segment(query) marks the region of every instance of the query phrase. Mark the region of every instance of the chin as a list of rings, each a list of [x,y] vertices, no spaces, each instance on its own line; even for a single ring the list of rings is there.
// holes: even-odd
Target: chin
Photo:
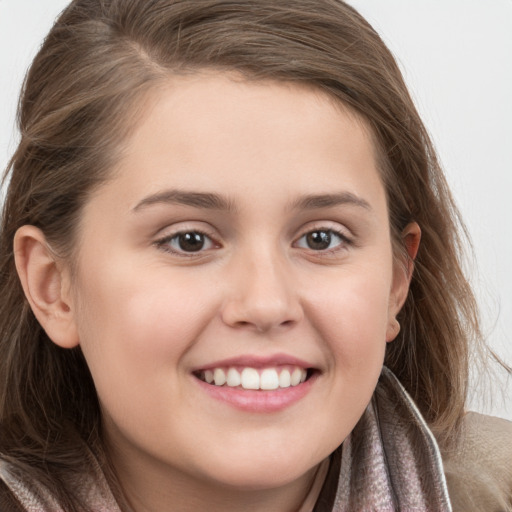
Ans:
[[[243,454],[237,458],[233,457],[209,464],[207,468],[203,468],[207,479],[219,485],[244,491],[271,489],[283,487],[291,484],[302,478],[308,478],[310,473],[322,462],[323,458],[318,459],[311,457],[306,461],[302,452],[299,457],[287,457],[283,454],[272,456],[260,452],[259,456],[254,457],[251,453]]]

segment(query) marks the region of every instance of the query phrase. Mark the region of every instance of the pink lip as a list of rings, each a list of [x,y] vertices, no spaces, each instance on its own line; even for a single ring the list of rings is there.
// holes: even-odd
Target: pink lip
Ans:
[[[257,369],[261,368],[290,365],[308,369],[314,368],[308,362],[286,354],[275,354],[270,356],[264,356],[244,355],[215,361],[194,369],[192,373],[195,381],[205,393],[212,398],[246,412],[259,413],[269,413],[281,411],[298,402],[308,394],[319,376],[319,372],[315,372],[304,382],[298,385],[274,390],[246,390],[239,388],[209,384],[196,377],[197,372],[219,368],[235,367],[239,368],[248,367]]]
[[[216,361],[193,369],[193,372],[217,368],[232,367],[242,367],[261,368],[285,365],[296,366],[303,368],[311,368],[314,366],[307,362],[296,357],[285,354],[274,354],[276,355],[266,356],[244,355]]]
[[[211,397],[245,412],[260,413],[269,413],[281,411],[299,401],[308,394],[318,377],[317,372],[303,383],[296,386],[269,391],[256,390],[246,390],[224,386],[217,386],[204,382],[199,379],[195,379],[200,388],[204,391]]]

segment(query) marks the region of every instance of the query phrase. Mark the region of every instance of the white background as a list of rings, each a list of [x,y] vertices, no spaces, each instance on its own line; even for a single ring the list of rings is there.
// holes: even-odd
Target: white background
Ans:
[[[470,231],[477,263],[471,265],[471,276],[482,310],[484,330],[493,348],[511,364],[512,360],[512,121],[512,0],[349,0],[352,4],[371,22],[397,57],[421,114],[435,142],[455,196]],[[17,95],[27,67],[55,17],[66,4],[68,0],[0,0],[0,168],[4,169],[17,141],[14,124]],[[512,419],[512,385],[510,378],[503,398],[496,385],[492,405],[488,395],[472,401],[472,408]]]

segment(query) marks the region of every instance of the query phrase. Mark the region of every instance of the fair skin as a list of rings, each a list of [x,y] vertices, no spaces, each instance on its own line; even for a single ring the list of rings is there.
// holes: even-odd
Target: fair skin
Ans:
[[[75,275],[50,252],[41,232],[30,225],[19,229],[15,243],[18,271],[34,312],[53,341],[66,349],[80,344],[92,374],[101,403],[107,447],[130,505],[136,512],[190,510],[297,511],[313,480],[316,468],[351,432],[370,400],[383,363],[385,347],[397,334],[396,316],[407,294],[412,265],[393,259],[385,192],[376,164],[373,143],[364,122],[317,91],[281,83],[253,83],[213,73],[171,79],[168,87],[154,91],[150,108],[129,139],[111,180],[96,190],[85,206],[80,224]],[[222,385],[222,376],[241,374],[244,368],[271,380],[270,390],[245,389],[248,381],[236,386]],[[411,224],[403,234],[412,257],[419,242],[419,227]],[[307,380],[291,385],[285,374],[295,372]],[[207,372],[217,375],[211,384]]]

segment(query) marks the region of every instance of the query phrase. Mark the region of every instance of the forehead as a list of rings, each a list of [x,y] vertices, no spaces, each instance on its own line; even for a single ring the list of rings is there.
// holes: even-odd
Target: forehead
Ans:
[[[145,98],[142,115],[124,144],[122,155],[117,164],[114,179],[117,192],[130,201],[139,201],[141,193],[154,194],[168,187],[209,192],[220,189],[228,195],[250,195],[259,191],[271,196],[275,192],[290,196],[333,192],[333,187],[358,195],[365,186],[374,195],[382,194],[382,186],[376,163],[375,148],[368,125],[358,115],[316,88],[275,81],[249,81],[238,76],[207,72],[171,78],[162,86],[155,89]]]

